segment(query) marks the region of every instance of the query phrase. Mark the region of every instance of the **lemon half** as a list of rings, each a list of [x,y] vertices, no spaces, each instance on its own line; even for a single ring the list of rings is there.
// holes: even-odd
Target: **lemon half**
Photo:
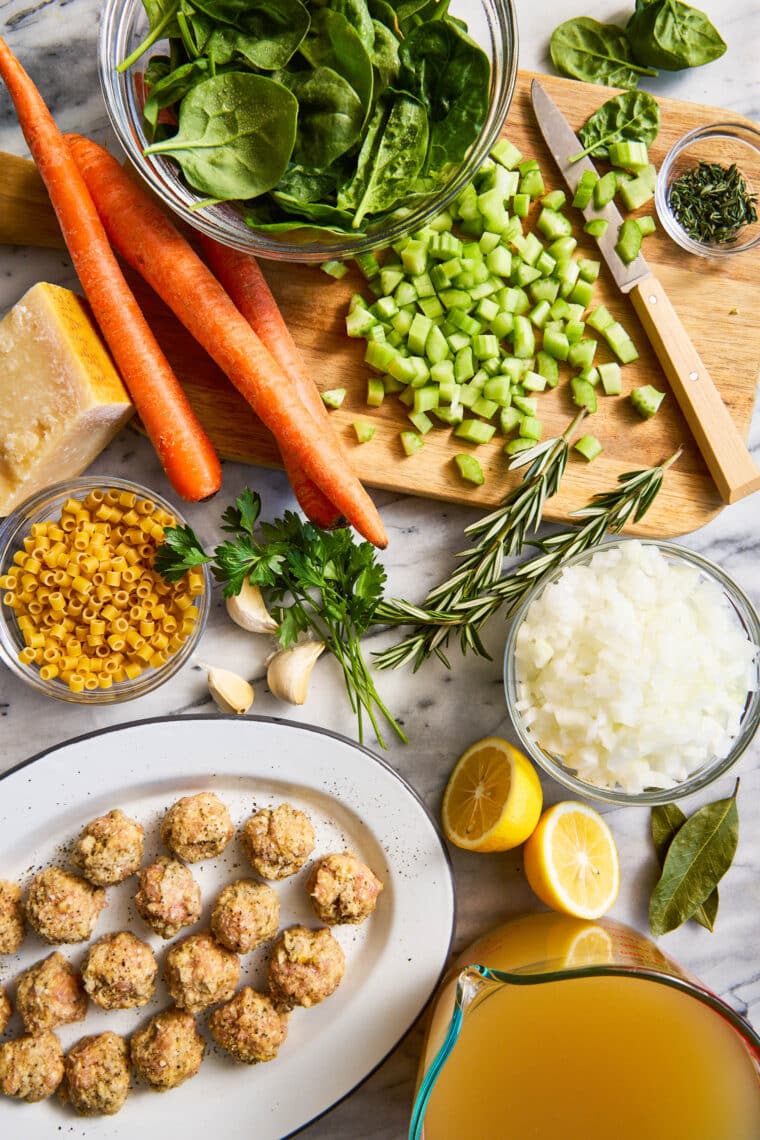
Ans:
[[[532,763],[507,741],[497,737],[488,737],[470,746],[459,759],[449,779],[444,795],[442,809],[442,823],[445,835],[456,846],[471,851],[492,852],[509,850],[523,843],[533,831],[539,819],[543,802],[541,784]]]
[[[620,882],[618,853],[612,833],[603,818],[591,808],[581,802],[564,801],[546,810],[524,848],[524,866],[527,879],[534,892],[546,905],[560,912],[587,919],[599,918],[609,910],[617,898]]]

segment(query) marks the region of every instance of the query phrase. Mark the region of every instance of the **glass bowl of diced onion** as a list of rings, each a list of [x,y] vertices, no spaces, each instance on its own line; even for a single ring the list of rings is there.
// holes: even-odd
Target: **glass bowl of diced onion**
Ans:
[[[164,683],[188,661],[203,631],[210,606],[210,578],[205,566],[193,569],[177,584],[166,583],[152,567],[154,552],[163,539],[164,528],[185,521],[175,507],[153,491],[130,481],[107,477],[81,477],[56,484],[30,497],[0,523],[0,659],[14,674],[41,693],[64,701],[94,705],[112,704],[142,696]]]
[[[534,761],[567,789],[588,798],[619,804],[655,805],[670,802],[704,789],[734,766],[760,727],[760,618],[750,599],[721,568],[681,545],[645,539],[613,539],[590,551],[580,552],[540,579],[513,614],[505,650],[504,679],[508,709],[521,742]]]

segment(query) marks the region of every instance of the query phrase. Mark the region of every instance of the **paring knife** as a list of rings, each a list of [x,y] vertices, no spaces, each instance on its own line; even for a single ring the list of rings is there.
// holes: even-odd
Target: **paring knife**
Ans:
[[[641,255],[629,264],[625,265],[614,249],[623,219],[614,202],[597,211],[592,202],[583,212],[586,218],[605,218],[610,223],[604,235],[598,239],[599,250],[621,292],[628,294],[658,358],[722,499],[729,504],[760,489],[760,474],[710,375],[661,285]],[[571,163],[569,157],[585,149],[559,109],[536,79],[531,83],[531,97],[538,124],[549,149],[570,190],[574,193],[583,173],[596,170],[588,156]]]

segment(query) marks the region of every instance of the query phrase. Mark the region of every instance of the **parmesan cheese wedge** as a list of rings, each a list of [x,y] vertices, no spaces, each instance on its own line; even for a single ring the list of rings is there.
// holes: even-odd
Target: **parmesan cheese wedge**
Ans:
[[[84,301],[69,290],[42,282],[29,289],[0,323],[0,516],[5,515],[29,496],[51,484],[81,474],[112,439],[135,410]]]

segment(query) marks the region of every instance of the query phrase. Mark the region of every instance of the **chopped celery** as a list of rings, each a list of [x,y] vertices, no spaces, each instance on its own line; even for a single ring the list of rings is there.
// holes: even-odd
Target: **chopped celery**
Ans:
[[[529,194],[525,193],[517,193],[512,200],[512,209],[515,216],[519,218],[527,217],[530,210],[531,199]]]
[[[592,366],[597,346],[597,341],[590,338],[583,338],[571,344],[568,353],[568,362],[571,367],[583,370]]]
[[[598,277],[600,270],[600,263],[598,260],[586,259],[579,259],[580,278],[586,282],[593,283]]]
[[[595,238],[601,238],[605,233],[609,224],[608,220],[603,218],[595,218],[587,221],[584,225],[584,232]]]
[[[454,456],[454,461],[459,471],[461,477],[465,480],[476,485],[482,485],[485,480],[482,468],[477,458],[469,454],[459,453]]]
[[[430,297],[435,295],[435,289],[428,273],[424,272],[423,273],[412,275],[411,282],[415,290],[416,298]]]
[[[418,433],[411,431],[402,431],[399,436],[403,449],[407,456],[411,456],[420,451],[424,445],[424,441]]]
[[[406,385],[389,374],[385,374],[382,378],[383,387],[386,394],[398,393],[404,390],[405,386]]]
[[[542,424],[536,417],[524,417],[519,426],[519,437],[536,441],[540,440],[542,433]]]
[[[563,190],[554,190],[544,196],[541,200],[542,205],[552,210],[559,211],[566,204],[566,196]]]
[[[597,437],[587,434],[579,438],[573,448],[580,453],[589,462],[593,461],[602,450],[602,446]]]
[[[621,392],[621,370],[620,365],[616,362],[607,362],[597,366],[603,389],[606,395],[619,395]]]
[[[417,313],[414,317],[409,332],[407,341],[410,352],[421,356],[425,352],[425,347],[429,332],[433,326],[432,321],[421,313]]]
[[[620,196],[626,209],[633,212],[651,200],[654,194],[653,188],[646,177],[640,175],[636,178],[622,183],[619,189]]]
[[[528,315],[528,318],[536,328],[543,328],[549,316],[550,308],[550,302],[547,300],[541,300]]]
[[[449,347],[445,337],[437,325],[433,325],[428,334],[425,344],[425,353],[431,365],[441,361],[448,357],[450,353]]]
[[[463,383],[470,379],[474,374],[475,370],[474,366],[472,348],[468,345],[457,352],[454,363],[454,378],[459,383]]]
[[[367,341],[374,341],[381,342],[386,340],[386,326],[379,322],[370,328],[365,335]]]
[[[346,317],[346,332],[349,337],[364,337],[372,326],[377,325],[377,319],[371,312],[361,305],[357,305],[350,310]]]
[[[592,365],[592,366],[584,368],[578,374],[578,379],[584,380],[591,384],[594,388],[599,381],[600,377],[598,368]]]
[[[539,269],[544,277],[549,277],[555,269],[557,263],[556,259],[545,250],[539,256],[535,264],[535,268]]]
[[[633,406],[639,415],[643,418],[650,418],[656,414],[663,399],[664,399],[665,393],[658,390],[650,385],[646,385],[639,388],[634,388],[630,394],[630,399]]]
[[[489,231],[485,231],[479,239],[478,246],[482,254],[486,255],[498,246],[501,241],[501,235],[497,233],[493,233]]]
[[[432,364],[430,370],[431,380],[441,386],[445,383],[453,383],[455,379],[454,374],[454,363],[450,357],[444,360],[438,361]]]
[[[609,162],[614,167],[621,168],[626,170],[637,171],[649,165],[649,159],[646,144],[639,141],[628,140],[617,143],[610,143],[608,147]]]
[[[609,171],[594,184],[593,197],[594,205],[596,209],[601,209],[612,201],[617,189],[618,181],[615,171]]]
[[[407,305],[416,303],[417,299],[417,291],[411,283],[403,279],[394,290],[394,298],[399,307],[402,308]]]
[[[490,273],[505,277],[509,277],[512,265],[512,255],[504,246],[500,245],[494,248],[486,254],[485,262],[486,266]]]
[[[539,170],[539,162],[535,159],[527,159],[519,163],[518,169],[521,176],[532,170]]]
[[[461,404],[450,407],[439,407],[432,410],[437,419],[451,426],[458,424],[462,421],[464,414],[464,410]]]
[[[522,315],[515,315],[514,321],[513,340],[514,356],[524,359],[535,356],[535,339],[533,329],[529,319]]]
[[[520,287],[509,287],[504,290],[504,296],[501,300],[501,304],[503,309],[515,315],[521,315],[527,312],[530,307],[530,302],[528,297],[524,290]]]
[[[542,301],[548,301],[551,305],[558,295],[559,287],[559,281],[546,277],[535,281],[529,287],[530,294],[532,299],[537,302]]]
[[[325,390],[320,393],[323,402],[328,409],[336,409],[340,407],[344,400],[347,392],[346,388],[337,388],[335,389]]]
[[[477,317],[488,323],[492,322],[497,316],[499,312],[499,307],[497,302],[492,297],[482,298],[476,309],[476,313]]]
[[[524,415],[529,416],[534,416],[537,411],[538,403],[537,398],[515,395],[513,397],[513,406]]]
[[[592,282],[585,280],[577,280],[573,287],[568,299],[573,303],[580,304],[584,309],[591,304],[594,292],[594,287]]]
[[[367,280],[371,280],[380,274],[380,266],[374,254],[372,253],[366,253],[362,254],[358,254],[354,260],[360,271]]]
[[[472,412],[487,420],[491,419],[499,409],[499,405],[496,401],[490,400],[482,395],[472,406]]]
[[[517,285],[521,287],[526,286],[539,279],[542,275],[539,269],[521,261],[517,266],[513,277]]]
[[[642,237],[650,235],[656,231],[656,223],[654,218],[650,216],[640,218],[636,219],[636,223],[641,231]]]
[[[366,402],[369,407],[378,407],[382,405],[385,395],[385,389],[383,381],[380,377],[371,377],[368,381]]]
[[[490,154],[493,159],[508,170],[512,170],[519,164],[523,157],[517,147],[505,138],[500,138],[491,149]]]
[[[364,361],[380,372],[388,371],[395,374],[392,366],[399,356],[398,350],[380,341],[369,341],[365,350]],[[399,376],[398,379],[404,379],[404,376]]]
[[[426,412],[438,406],[439,400],[439,388],[435,385],[425,385],[414,390],[414,396],[413,407],[414,413]]]
[[[630,219],[623,222],[621,226],[615,248],[618,255],[626,265],[631,263],[640,253],[642,238],[642,233],[636,221]]]
[[[582,338],[585,330],[585,325],[583,321],[574,319],[569,319],[565,326],[564,331],[570,345],[572,346]],[[570,355],[567,359],[570,360]]]
[[[494,319],[490,323],[491,329],[494,334],[501,339],[507,336],[512,332],[514,325],[514,318],[512,313],[505,311],[500,311]]]
[[[426,273],[428,260],[428,243],[421,241],[410,239],[400,256],[405,269],[410,275],[416,276],[420,276]]]
[[[591,312],[587,318],[587,323],[597,332],[603,333],[605,329],[614,323],[614,319],[604,305],[599,305]]]
[[[600,177],[593,171],[585,171],[582,175],[576,189],[574,197],[572,201],[572,205],[580,209],[585,209],[591,201],[593,194],[594,186]]]
[[[425,412],[412,412],[407,415],[409,420],[421,435],[425,435],[432,429],[433,425],[432,421]]]
[[[462,384],[459,389],[459,403],[470,410],[480,397],[481,393],[477,387],[469,384]]]
[[[544,391],[547,385],[546,378],[537,372],[532,371],[528,371],[525,375],[522,381],[522,385],[525,391],[534,392]]]
[[[516,407],[506,407],[501,410],[500,417],[500,429],[503,435],[508,435],[518,427],[523,418],[522,414]]]
[[[479,360],[486,360],[493,357],[498,356],[499,350],[498,338],[493,334],[478,334],[473,336],[472,345],[472,350],[475,356]]]
[[[477,202],[479,211],[484,224],[484,228],[492,232],[503,233],[509,220],[504,203],[504,198],[500,191],[494,188],[478,195]]]
[[[572,235],[572,224],[563,214],[546,206],[541,211],[536,223],[537,228],[548,240],[553,241],[560,237]]]
[[[563,298],[558,298],[552,305],[550,312],[553,320],[562,320],[568,317],[569,310],[569,304],[567,300]]]
[[[542,196],[545,192],[545,185],[540,171],[537,167],[528,170],[521,176],[519,187],[519,192],[528,195],[532,198],[537,198]]]
[[[372,439],[376,430],[375,426],[365,421],[354,421],[352,425],[359,443],[365,443]]]
[[[458,309],[452,309],[449,314],[449,322],[457,329],[471,338],[482,331],[482,326],[479,321],[462,310]]]
[[[567,361],[569,350],[569,342],[565,333],[553,328],[544,328],[543,351],[558,360]]]
[[[536,368],[539,375],[543,376],[546,382],[549,387],[556,387],[559,379],[559,371],[556,359],[543,351],[539,351],[536,358]]]
[[[336,260],[329,260],[322,263],[320,267],[324,273],[336,279],[341,279],[348,271],[348,265],[344,262]]]
[[[577,241],[573,236],[561,236],[551,243],[548,249],[549,254],[554,257],[557,261],[563,261],[569,259],[577,247]]]
[[[480,420],[465,419],[456,427],[454,433],[456,437],[478,445],[486,443],[490,441],[496,429],[493,425],[487,424]]]
[[[638,354],[627,332],[620,323],[614,321],[602,330],[602,334],[611,349],[622,363],[629,363],[637,358]]]
[[[535,440],[523,438],[518,438],[509,441],[505,444],[503,450],[508,456],[513,456],[521,452],[526,451],[535,446]]]
[[[574,376],[571,380],[571,390],[573,402],[576,406],[585,408],[591,413],[597,412],[597,397],[593,386],[589,382]]]
[[[429,255],[436,260],[441,261],[446,261],[453,258],[457,258],[462,253],[462,241],[451,232],[441,232],[431,240],[429,248]]]
[[[470,293],[460,289],[455,289],[445,289],[439,292],[439,298],[444,307],[447,311],[455,308],[462,309],[466,311],[473,307],[473,302]]]
[[[487,400],[494,401],[501,407],[506,407],[510,405],[512,397],[511,388],[511,382],[508,376],[499,375],[488,380],[484,386],[483,395]]]

